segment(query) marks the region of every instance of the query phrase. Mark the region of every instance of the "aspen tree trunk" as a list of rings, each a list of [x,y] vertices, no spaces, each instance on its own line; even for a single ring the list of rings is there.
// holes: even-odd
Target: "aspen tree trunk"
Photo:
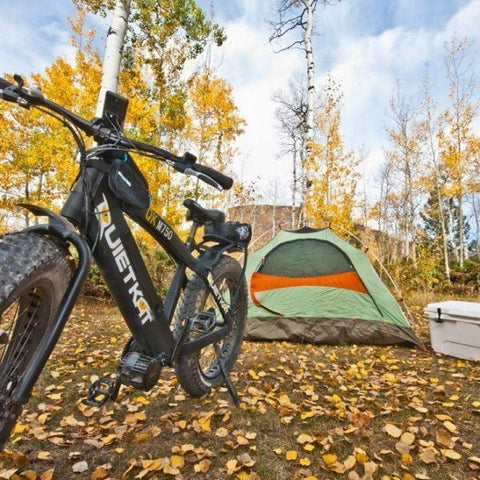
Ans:
[[[445,269],[445,273],[448,283],[450,283],[450,269],[448,253],[448,243],[446,231],[445,226],[445,218],[443,202],[443,196],[442,196],[438,177],[440,172],[436,171],[436,186],[437,196],[439,204],[439,216],[441,229],[443,249],[444,263]]]
[[[448,216],[447,220],[448,226],[448,236],[451,244],[454,257],[455,261],[457,262],[459,261],[459,257],[458,248],[453,231],[453,217],[452,212],[451,205],[449,205],[447,211]]]
[[[411,192],[410,197],[410,203],[409,207],[410,223],[409,227],[410,233],[410,241],[412,242],[411,247],[411,256],[415,270],[416,270],[418,265],[417,259],[417,255],[416,240],[417,242],[416,233],[416,228],[414,223],[415,215],[415,207],[413,201],[413,196]]]
[[[313,0],[307,0],[307,28],[305,29],[304,38],[305,51],[307,62],[307,105],[306,120],[305,153],[305,157],[304,161],[306,165],[303,182],[304,196],[303,194],[304,215],[304,219],[307,224],[309,220],[307,215],[307,211],[305,207],[305,200],[308,194],[308,183],[310,180],[310,165],[312,150],[312,146],[314,138],[314,102],[315,92],[314,73],[315,75],[314,65],[312,39],[313,23],[313,17],[314,9]]]
[[[105,95],[107,91],[117,92],[123,45],[127,27],[130,3],[130,0],[116,0],[115,8],[111,26],[108,32],[106,42],[102,71],[102,79],[101,86],[97,102],[96,117],[102,116],[105,99]]]
[[[463,195],[459,193],[458,197],[459,207],[459,262],[460,268],[463,268],[465,259],[468,259],[468,245],[466,241],[465,228],[464,224],[463,211]]]
[[[427,75],[423,80],[425,89],[424,98],[426,121],[426,130],[428,142],[428,147],[430,151],[431,159],[433,164],[435,176],[435,189],[437,194],[439,219],[441,232],[443,259],[445,270],[445,275],[448,283],[450,283],[450,270],[448,250],[448,241],[446,229],[446,217],[444,209],[444,198],[440,182],[440,173],[439,161],[437,157],[437,149],[438,147],[434,139],[435,134],[434,130],[436,127],[432,118],[433,114],[432,108],[432,100],[429,93],[429,81]]]
[[[445,224],[445,216],[443,200],[443,196],[440,184],[440,171],[437,159],[431,127],[429,118],[428,128],[429,144],[430,149],[435,171],[435,185],[437,196],[442,240],[445,271],[447,282],[450,283],[450,269],[448,253],[448,242]],[[427,113],[430,117],[430,112]]]
[[[291,222],[291,230],[296,229],[296,208],[297,186],[297,152],[294,146],[293,156],[292,183],[292,199]]]
[[[459,192],[457,196],[458,201],[459,219],[459,263],[461,269],[464,265],[465,255],[465,240],[463,212],[463,185],[460,184],[463,182],[463,175],[461,175],[459,183]],[[462,155],[460,141],[458,141],[458,156],[460,157]],[[461,170],[461,163],[462,159],[459,157],[459,165]]]
[[[476,200],[476,196],[474,193],[472,196],[472,200],[473,214],[476,231],[476,255],[480,260],[480,232],[479,211],[479,207]]]
[[[25,199],[28,204],[29,198],[30,200],[29,184],[29,180],[27,179],[24,190]],[[29,212],[25,209],[24,208],[25,213],[24,214],[25,226],[28,228],[30,225],[29,216]]]

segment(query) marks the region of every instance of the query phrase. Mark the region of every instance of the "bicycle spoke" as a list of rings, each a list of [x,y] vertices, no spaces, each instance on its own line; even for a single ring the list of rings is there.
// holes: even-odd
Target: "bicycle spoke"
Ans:
[[[8,328],[2,328],[2,340],[1,344],[6,346],[1,350],[0,358],[0,362],[2,362],[3,358],[8,346],[9,335],[10,336],[12,332],[11,331],[16,318],[18,318],[18,311],[20,306],[18,301],[13,304],[4,312],[0,318],[6,318],[8,315],[5,314],[9,312],[11,306],[15,305],[16,310],[13,316],[11,316],[11,320]]]
[[[27,313],[29,307],[26,307],[20,314],[16,314],[9,326],[10,336],[13,335],[13,329],[14,323],[18,322],[20,318]],[[0,360],[2,364],[7,360],[4,356],[8,351],[11,351],[12,344],[9,345],[7,341],[7,344],[6,344]],[[19,305],[19,304],[18,304],[17,309],[18,311]],[[18,339],[16,339],[12,341],[16,341]]]
[[[2,363],[7,364],[11,361],[13,354],[16,350],[18,345],[21,343],[31,323],[35,316],[32,316],[28,321],[27,325],[22,325],[23,330],[21,335],[17,335],[13,340],[13,343],[10,344],[8,350],[7,348],[8,355]],[[19,316],[19,318],[17,318],[17,322],[22,322],[23,324],[23,314],[29,313],[27,312],[29,307],[22,313],[22,321]],[[20,328],[20,323],[18,328]]]
[[[18,350],[17,348],[23,349],[27,344],[34,331],[34,328],[30,328],[32,323],[35,319],[35,314],[39,307],[37,306],[31,318],[29,319],[27,324],[23,327],[23,331],[21,336],[16,338],[16,342],[11,350],[13,353],[9,355],[8,360],[4,363],[12,365],[11,360],[17,360],[23,350]],[[10,369],[7,373],[7,376],[11,371]]]
[[[15,374],[21,366],[22,361],[20,358],[20,360],[13,363],[12,362],[12,366],[14,366],[13,370],[11,369],[7,372],[7,377],[11,377],[15,375]],[[29,334],[25,341],[23,346],[22,349],[26,345],[28,345],[30,338],[32,335],[35,329],[31,329]],[[23,356],[29,352],[29,348],[28,350],[23,351]],[[20,355],[17,355],[17,361],[19,356]],[[0,386],[3,386],[3,382],[1,385]]]
[[[2,365],[4,371],[0,372],[2,380],[0,384],[0,388],[4,388],[9,384],[6,382],[11,382],[15,374],[22,364],[22,360],[29,351],[29,346],[31,338],[35,330],[37,320],[36,315],[39,308],[39,295],[32,291],[29,295],[31,302],[16,318],[16,324],[18,329],[22,329],[21,335],[18,333],[12,343],[6,347],[7,355],[2,360]],[[29,317],[25,323],[24,319],[27,315]],[[35,310],[31,311],[33,305]]]
[[[233,345],[232,342],[234,338],[234,327],[231,332],[219,342],[214,345],[210,345],[204,348],[199,352],[198,363],[201,370],[206,376],[213,376],[217,375],[220,369],[219,361],[224,357],[228,356]],[[231,285],[230,286],[227,278],[223,278],[218,285],[220,291],[228,308],[231,306],[231,300],[235,286]],[[211,294],[208,296],[205,302],[204,310],[208,311],[210,308],[214,309],[217,315],[221,315],[217,305]],[[220,352],[220,357],[219,359],[218,352]]]

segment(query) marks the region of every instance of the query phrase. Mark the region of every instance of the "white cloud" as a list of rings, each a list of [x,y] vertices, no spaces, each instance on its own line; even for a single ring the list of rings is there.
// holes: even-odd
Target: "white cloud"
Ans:
[[[480,36],[478,25],[480,17],[480,0],[474,0],[460,10],[439,30],[425,26],[413,29],[401,26],[388,29],[376,35],[362,36],[350,36],[348,32],[338,31],[340,39],[330,57],[334,59],[330,67],[332,75],[342,83],[344,98],[343,128],[347,146],[352,149],[364,145],[371,152],[367,160],[366,171],[372,173],[366,181],[373,185],[374,171],[383,155],[382,148],[388,145],[386,129],[388,121],[385,112],[396,82],[399,79],[403,93],[410,98],[418,97],[421,86],[421,80],[427,69],[434,85],[432,94],[439,103],[440,108],[445,108],[448,102],[448,88],[444,70],[445,43],[455,35],[465,37],[473,41],[478,41]],[[318,76],[320,85],[326,74]],[[410,8],[415,8],[416,2],[410,2]]]
[[[458,1],[464,5],[449,18],[450,13],[437,9],[435,18],[429,18],[429,8],[418,11],[418,3],[413,1],[391,3],[389,12],[379,12],[375,18],[365,17],[364,4],[357,2],[345,2],[318,12],[325,35],[316,38],[316,52],[317,83],[319,87],[329,71],[342,83],[344,98],[343,128],[347,148],[356,149],[363,145],[370,153],[366,163],[367,183],[373,184],[374,172],[383,157],[383,149],[388,143],[386,132],[387,122],[385,111],[396,81],[400,79],[403,92],[410,97],[417,96],[426,68],[435,84],[433,94],[440,97],[440,104],[447,102],[445,77],[443,72],[444,44],[454,33],[478,40],[479,30],[480,0]],[[243,14],[234,21],[224,23],[228,38],[223,51],[223,62],[220,72],[234,87],[234,94],[238,107],[248,123],[245,134],[240,141],[244,165],[242,170],[247,180],[259,176],[265,179],[290,175],[288,159],[278,160],[278,134],[275,128],[275,105],[271,98],[273,91],[286,88],[290,77],[305,68],[304,54],[301,49],[275,54],[268,42],[269,26],[265,20],[272,13],[265,9],[268,2],[259,3],[252,0],[236,0],[236,6]],[[402,18],[406,24],[395,25],[393,20]],[[371,1],[370,12],[375,10],[377,4]],[[394,19],[388,23],[387,14]]]
[[[289,78],[301,65],[302,61],[297,52],[286,52],[282,54],[275,54],[268,42],[268,29],[266,25],[261,29],[252,27],[244,18],[228,24],[226,30],[228,38],[223,50],[223,61],[219,73],[227,78],[234,88],[234,97],[241,114],[247,121],[246,131],[239,143],[241,155],[236,169],[243,172],[244,178],[251,180],[259,176],[265,179],[272,178],[288,169],[276,159],[278,148],[278,135],[275,129],[275,105],[271,98],[276,90],[286,88]]]
[[[467,37],[473,40],[480,40],[480,32],[479,28],[480,18],[480,0],[472,0],[464,7],[459,10],[450,20],[444,32],[444,39],[447,40],[454,35]]]
[[[0,19],[0,30],[2,34],[2,46],[0,50],[0,73],[25,73],[40,72],[57,56],[69,56],[72,50],[70,44],[68,27],[62,22],[66,15],[71,14],[72,8],[70,2],[60,2],[54,3],[47,0],[39,0],[34,3],[24,0],[19,0],[15,2],[5,3],[2,7],[2,15]]]

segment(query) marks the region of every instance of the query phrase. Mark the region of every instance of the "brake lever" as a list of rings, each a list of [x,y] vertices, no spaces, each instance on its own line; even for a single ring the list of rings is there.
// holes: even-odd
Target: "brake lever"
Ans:
[[[43,94],[38,88],[34,87],[28,89],[24,87],[24,82],[23,78],[19,75],[15,73],[14,78],[16,84],[11,84],[8,88],[2,89],[0,95],[4,100],[13,102],[26,109],[29,109],[31,105],[28,98],[26,98],[22,95],[29,97],[40,99],[43,99]]]
[[[18,87],[15,85],[13,85],[4,89],[0,90],[0,96],[3,100],[14,103],[18,104],[21,108],[29,109],[30,105],[28,101],[20,96],[15,90]]]
[[[20,75],[16,74],[15,73],[13,77],[18,86],[20,90],[21,92],[22,90],[24,85],[24,81],[22,77]]]
[[[191,168],[186,168],[183,172],[187,175],[192,175],[196,177],[220,191],[223,191],[223,187],[210,177],[206,175]]]

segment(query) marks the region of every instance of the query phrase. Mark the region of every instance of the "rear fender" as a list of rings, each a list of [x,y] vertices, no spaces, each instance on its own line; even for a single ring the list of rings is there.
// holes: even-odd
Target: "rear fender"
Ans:
[[[222,255],[231,251],[233,245],[231,244],[221,244],[215,245],[206,249],[198,258],[199,263],[208,271],[211,271],[214,266],[219,260]]]

